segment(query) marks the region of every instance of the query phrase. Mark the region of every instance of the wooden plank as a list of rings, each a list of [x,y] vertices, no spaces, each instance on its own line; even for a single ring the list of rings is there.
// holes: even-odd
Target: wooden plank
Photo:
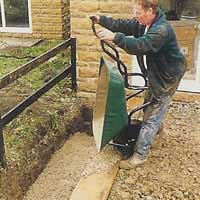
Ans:
[[[73,192],[71,196],[70,200],[107,200],[108,197],[110,193],[113,183],[118,172],[118,162],[120,159],[120,157],[113,148],[113,147],[108,145],[103,148],[101,152],[96,154],[93,158],[88,164],[88,165],[81,175],[82,178],[80,179]]]
[[[107,200],[108,197],[110,193],[112,186],[113,183],[118,171],[118,168],[117,163],[113,168],[104,172],[102,172],[95,174],[90,175],[87,177],[82,178],[79,182],[77,186],[73,192],[71,197],[70,200]]]

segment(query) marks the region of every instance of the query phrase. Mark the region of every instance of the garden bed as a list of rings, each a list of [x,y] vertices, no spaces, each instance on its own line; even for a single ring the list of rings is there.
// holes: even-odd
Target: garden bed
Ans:
[[[63,80],[32,105],[5,127],[3,131],[6,151],[6,158],[8,167],[6,171],[2,169],[0,173],[0,199],[11,199],[20,200],[23,196],[28,188],[35,180],[40,173],[45,167],[53,152],[61,147],[70,135],[75,131],[84,129],[83,122],[82,110],[84,114],[84,108],[81,107],[81,104],[71,89],[71,81],[69,76],[68,78]],[[63,69],[69,62],[69,51],[64,51],[40,66],[0,91],[1,98],[0,101],[1,114],[4,114],[28,96],[38,89],[45,83],[52,78]],[[30,48],[10,48],[0,51],[0,54],[17,56],[21,57],[27,55],[36,57],[58,44],[61,41],[49,41]],[[2,58],[1,56],[0,65],[2,66],[0,70],[0,77],[12,71],[28,61],[28,59]]]

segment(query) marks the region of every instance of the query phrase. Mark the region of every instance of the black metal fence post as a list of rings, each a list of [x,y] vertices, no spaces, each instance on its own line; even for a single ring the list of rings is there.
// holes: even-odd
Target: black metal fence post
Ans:
[[[0,115],[0,166],[5,169],[6,167],[5,151],[4,142],[3,133],[3,129],[1,121],[1,113]]]
[[[76,70],[76,38],[71,38],[72,45],[71,46],[71,68],[72,84],[72,88],[75,92],[77,89],[77,85]]]

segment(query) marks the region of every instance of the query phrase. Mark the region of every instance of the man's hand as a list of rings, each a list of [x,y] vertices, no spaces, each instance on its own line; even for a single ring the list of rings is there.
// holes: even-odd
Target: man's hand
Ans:
[[[90,18],[93,22],[93,23],[98,24],[100,20],[100,16],[98,15],[91,15]]]
[[[112,32],[107,29],[101,29],[103,30],[99,30],[97,33],[98,36],[100,40],[103,40],[113,42],[114,39],[116,34]]]

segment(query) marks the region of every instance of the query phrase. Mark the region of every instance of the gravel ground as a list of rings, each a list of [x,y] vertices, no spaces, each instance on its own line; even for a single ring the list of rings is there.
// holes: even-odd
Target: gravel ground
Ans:
[[[141,167],[131,170],[120,170],[114,184],[110,195],[109,200],[200,200],[200,173],[199,169],[200,163],[200,103],[185,103],[173,102],[166,116],[164,123],[164,133],[162,138],[158,138],[157,142],[153,146],[148,161]],[[70,195],[76,184],[91,161],[94,157],[96,150],[93,138],[83,134],[77,133],[55,154],[45,170],[30,189],[24,200],[66,200],[70,198]]]
[[[148,161],[141,167],[131,170],[119,170],[118,175],[109,198],[109,200],[177,200],[200,200],[200,169],[199,171],[200,163],[200,103],[182,103],[174,102],[171,106],[166,116],[164,123],[164,132],[163,137],[158,139],[153,146]]]

